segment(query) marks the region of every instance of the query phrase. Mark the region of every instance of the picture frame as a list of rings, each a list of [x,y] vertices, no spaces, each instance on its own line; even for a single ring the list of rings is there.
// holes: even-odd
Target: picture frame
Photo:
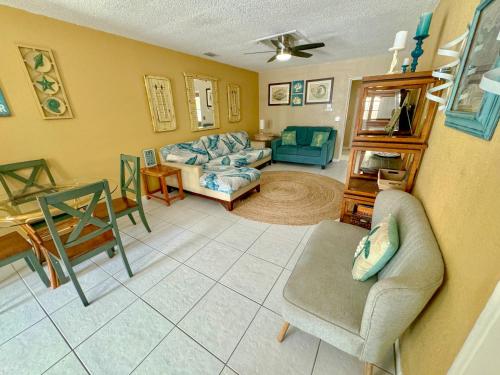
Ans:
[[[145,167],[149,168],[152,167],[157,166],[157,162],[155,149],[153,148],[149,149],[144,149],[143,151],[144,163]]]
[[[176,120],[173,102],[173,98],[170,80],[166,77],[162,77],[149,75],[145,75],[144,78],[145,86],[152,120],[153,130],[155,132],[161,132],[172,131],[176,129]]]
[[[279,83],[272,83],[268,85],[268,106],[275,106],[290,105],[291,87],[291,82],[281,82]]]
[[[304,80],[296,80],[292,81],[292,95],[295,94],[304,93]]]
[[[291,102],[291,106],[303,106],[303,93],[292,93]]]
[[[11,116],[11,113],[9,107],[1,89],[0,87],[0,117],[6,117]]]
[[[445,125],[474,136],[487,140],[491,139],[500,118],[500,95],[483,91],[478,87],[483,74],[490,70],[500,66],[499,50],[500,46],[500,0],[482,0],[476,9],[470,30],[466,46],[455,79],[452,91],[445,112]]]
[[[240,86],[234,83],[227,83],[228,105],[228,121],[232,123],[241,121],[241,111],[240,94],[240,90],[241,92]]]
[[[212,89],[208,88],[206,88],[206,103],[208,108],[212,108],[213,104]]]
[[[73,119],[73,112],[60,75],[55,57],[51,49],[37,46],[17,44],[20,59],[24,69],[42,119],[46,120],[69,119]]]
[[[305,104],[325,104],[332,103],[334,81],[334,77],[327,78],[322,78],[318,79],[306,80],[305,95]]]

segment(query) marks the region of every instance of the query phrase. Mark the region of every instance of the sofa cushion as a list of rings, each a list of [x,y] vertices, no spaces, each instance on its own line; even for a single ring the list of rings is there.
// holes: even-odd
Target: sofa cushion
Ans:
[[[295,130],[291,131],[285,130],[282,134],[282,145],[287,146],[293,146],[297,145],[296,135],[296,131]]]
[[[297,146],[285,146],[281,145],[283,146],[278,147],[277,151],[279,154],[296,155],[298,152],[299,147]]]
[[[173,162],[195,165],[200,165],[206,163],[209,159],[209,155],[203,143],[199,141],[178,143],[165,146],[159,149],[164,161]]]
[[[229,144],[228,145],[231,151],[232,152],[236,152],[241,151],[241,150],[250,148],[250,140],[246,131],[240,131],[238,132],[231,132],[226,134],[226,138],[227,138]]]
[[[326,219],[316,227],[307,244],[305,249],[287,283],[283,292],[286,303],[292,305],[290,309],[283,307],[289,312],[283,316],[291,321],[292,326],[295,319],[303,320],[305,314],[308,321],[322,320],[359,336],[365,303],[371,286],[376,282],[376,278],[372,278],[364,282],[353,280],[351,273],[354,250],[361,239],[367,234],[367,230],[359,227]],[[334,337],[331,338],[330,342],[335,342]],[[331,332],[334,336],[335,329]],[[330,332],[325,332],[326,336]]]
[[[304,146],[299,146],[298,149],[297,154],[303,156],[308,156],[319,157],[321,154],[321,149],[320,147]]]
[[[212,167],[204,167],[204,172],[200,178],[200,185],[208,189],[224,193],[230,194],[253,182],[258,180],[260,178],[261,172],[257,169],[245,167],[238,168],[231,166],[217,166]]]
[[[352,270],[352,275],[355,280],[364,281],[376,274],[386,265],[396,252],[399,246],[399,240],[396,220],[393,215],[388,215],[385,219],[371,229],[368,235],[361,240],[354,255],[354,264]]]
[[[210,159],[214,159],[221,156],[227,155],[232,152],[230,148],[230,144],[226,134],[214,134],[212,135],[204,136],[199,139],[204,144],[206,149],[208,152]]]
[[[271,155],[272,150],[268,148],[262,149],[245,149],[238,152],[223,156],[210,160],[207,164],[208,167],[215,166],[235,166],[237,167],[246,166]]]
[[[328,140],[329,132],[318,131],[314,131],[312,136],[312,140],[310,146],[313,147],[322,147],[324,143]]]

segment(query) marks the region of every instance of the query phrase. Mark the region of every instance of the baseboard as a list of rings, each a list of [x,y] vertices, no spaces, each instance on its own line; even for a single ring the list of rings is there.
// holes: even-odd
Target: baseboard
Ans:
[[[394,345],[395,355],[395,375],[403,375],[401,360],[400,343],[399,339],[397,339]]]

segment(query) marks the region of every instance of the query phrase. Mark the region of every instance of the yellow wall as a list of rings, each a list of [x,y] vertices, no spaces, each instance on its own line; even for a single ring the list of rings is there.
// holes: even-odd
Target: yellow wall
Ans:
[[[441,248],[446,266],[445,282],[438,294],[401,341],[403,370],[405,375],[440,375],[446,373],[493,290],[500,276],[500,125],[491,141],[482,140],[444,126],[444,114],[439,113],[436,117],[429,143],[429,148],[424,156],[414,193],[422,200]],[[449,59],[434,58],[436,48],[464,32],[472,17],[479,0],[441,0],[434,14],[430,32],[431,37],[424,44],[425,53],[422,62],[422,69],[438,66]]]
[[[56,178],[90,181],[100,178],[118,179],[119,153],[142,155],[142,149],[153,147],[158,148],[166,144],[195,139],[205,134],[241,130],[255,133],[258,128],[258,77],[257,73],[147,44],[6,7],[0,5],[0,85],[13,113],[12,117],[0,118],[0,164],[39,158],[46,158]],[[43,120],[39,113],[21,61],[15,43],[50,47],[53,51],[76,118],[69,120]],[[211,131],[191,132],[183,72],[206,74],[219,78],[219,93],[221,129]],[[172,132],[153,133],[143,78],[147,73],[171,78],[178,129]],[[242,122],[232,124],[227,121],[227,91],[226,86],[229,81],[241,85],[242,105]]]

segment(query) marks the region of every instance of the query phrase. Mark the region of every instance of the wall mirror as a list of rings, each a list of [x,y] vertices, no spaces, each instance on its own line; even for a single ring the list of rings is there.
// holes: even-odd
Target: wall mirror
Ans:
[[[185,73],[185,81],[192,131],[199,131],[217,128],[220,128],[219,116],[217,78],[195,74]]]

